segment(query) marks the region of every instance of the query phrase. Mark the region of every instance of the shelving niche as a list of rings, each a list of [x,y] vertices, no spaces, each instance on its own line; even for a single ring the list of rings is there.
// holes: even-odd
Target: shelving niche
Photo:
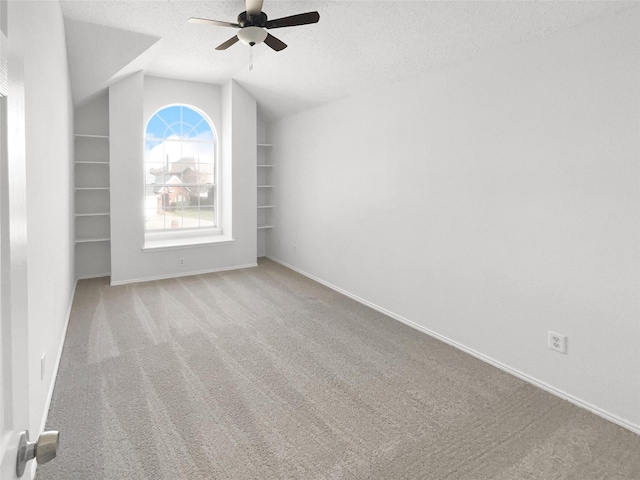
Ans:
[[[76,275],[78,279],[106,276],[110,275],[110,209],[109,186],[109,137],[106,135],[77,133],[75,137],[75,179]]]
[[[258,143],[257,148],[257,234],[258,256],[265,256],[266,246],[269,233],[273,228],[274,193],[273,170],[274,168],[271,156],[273,148],[273,144],[262,143]]]
[[[257,168],[257,197],[258,201],[257,205],[258,213],[257,230],[273,229],[272,219],[273,201],[273,191],[274,187],[272,174],[273,170],[273,165],[271,162],[271,156],[272,144],[258,143]]]

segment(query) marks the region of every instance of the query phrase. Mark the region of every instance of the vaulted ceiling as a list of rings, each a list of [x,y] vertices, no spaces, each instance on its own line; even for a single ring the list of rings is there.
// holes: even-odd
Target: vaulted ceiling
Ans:
[[[263,44],[253,47],[253,70],[249,70],[251,48],[239,43],[224,51],[216,51],[215,47],[235,34],[235,29],[186,23],[191,16],[234,22],[245,7],[245,0],[62,0],[73,96],[76,106],[85,103],[120,78],[141,69],[149,75],[219,84],[235,79],[257,99],[261,113],[267,118],[276,118],[381,85],[404,80],[447,65],[633,7],[635,1],[431,1],[265,0],[263,10],[271,19],[309,11],[319,11],[321,20],[317,24],[273,30],[273,34],[289,45],[278,53]]]

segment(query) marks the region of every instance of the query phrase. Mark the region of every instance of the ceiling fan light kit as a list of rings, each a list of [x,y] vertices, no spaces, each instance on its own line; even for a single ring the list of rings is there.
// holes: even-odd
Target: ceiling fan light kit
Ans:
[[[224,50],[228,48],[239,41],[251,47],[262,42],[277,52],[287,47],[285,43],[267,32],[268,29],[296,26],[311,24],[319,22],[319,12],[309,12],[290,16],[272,20],[268,20],[267,16],[262,10],[263,0],[246,0],[246,10],[238,15],[237,23],[227,22],[193,17],[189,19],[189,23],[236,28],[239,28],[237,35],[219,45],[215,50]]]
[[[268,34],[266,30],[262,28],[254,26],[248,26],[250,27],[245,27],[240,30],[237,35],[240,41],[246,45],[251,46],[261,43],[266,39]]]

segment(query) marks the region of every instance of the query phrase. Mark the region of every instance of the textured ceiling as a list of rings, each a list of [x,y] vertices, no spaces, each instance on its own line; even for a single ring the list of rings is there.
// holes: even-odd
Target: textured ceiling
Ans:
[[[86,102],[119,78],[139,70],[149,75],[219,84],[235,79],[257,99],[261,113],[267,118],[276,118],[381,85],[416,76],[452,63],[620,11],[638,7],[638,1],[579,1],[557,2],[533,1],[373,1],[319,0],[315,1],[265,0],[263,10],[271,19],[316,10],[321,14],[319,24],[271,30],[273,34],[290,46],[276,53],[263,44],[254,47],[253,70],[249,71],[249,47],[239,43],[224,51],[216,51],[215,47],[235,34],[235,29],[190,24],[186,21],[193,16],[233,22],[245,6],[244,0],[61,0],[65,21],[73,96],[76,106]]]

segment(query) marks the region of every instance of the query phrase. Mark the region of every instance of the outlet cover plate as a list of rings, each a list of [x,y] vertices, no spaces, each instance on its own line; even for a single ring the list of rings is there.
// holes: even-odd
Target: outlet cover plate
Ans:
[[[548,331],[548,347],[553,350],[557,351],[563,354],[567,354],[567,337],[552,331]]]

